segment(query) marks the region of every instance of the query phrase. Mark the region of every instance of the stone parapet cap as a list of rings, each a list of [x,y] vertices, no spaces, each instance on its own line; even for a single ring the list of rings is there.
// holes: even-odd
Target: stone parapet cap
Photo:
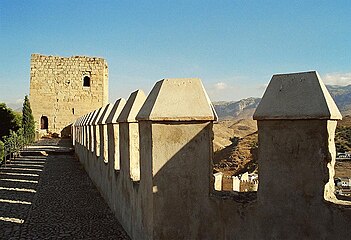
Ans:
[[[89,126],[93,124],[92,123],[95,118],[98,111],[99,110],[94,110],[91,115],[89,119],[86,124],[87,125]]]
[[[110,104],[108,104],[104,107],[103,107],[101,115],[97,122],[98,125],[102,125],[106,124],[106,120],[109,115],[111,111],[113,106],[111,105],[113,104],[108,103]]]
[[[84,115],[79,118],[78,119],[76,122],[76,126],[82,126],[82,123],[84,119],[85,115]]]
[[[116,100],[115,104],[113,106],[111,111],[106,120],[106,124],[115,123],[117,123],[117,119],[126,103],[126,100],[123,98],[119,98],[121,99]]]
[[[81,118],[81,120],[79,124],[79,126],[83,126],[85,121],[87,117],[87,115],[83,115]]]
[[[80,118],[76,119],[76,120],[73,124],[73,126],[77,127],[79,123]]]
[[[103,107],[102,107],[98,109],[97,108],[95,115],[89,125],[95,126],[96,124],[97,126],[97,121],[98,121],[102,113],[103,109]]]
[[[83,126],[86,126],[90,119],[93,113],[94,112],[89,112],[91,113],[86,114],[86,116],[83,122],[82,123]]]
[[[194,78],[182,78],[178,79],[164,79],[156,83],[154,87],[148,96],[145,102],[137,116],[137,120],[158,121],[210,121],[217,120],[217,116],[200,79]]]
[[[94,114],[96,113],[95,109],[94,111],[90,112],[89,116],[85,123],[85,126],[88,126],[94,117],[95,115]]]
[[[136,117],[140,109],[144,103],[146,98],[146,97],[145,93],[141,90],[137,90],[130,95],[127,101],[118,118],[117,117],[117,122],[137,122]]]
[[[256,120],[284,120],[313,119],[338,120],[342,119],[340,112],[330,94],[316,71],[309,71],[311,72],[306,72],[286,74],[278,74],[273,76],[265,92],[263,97],[254,114],[253,118]]]

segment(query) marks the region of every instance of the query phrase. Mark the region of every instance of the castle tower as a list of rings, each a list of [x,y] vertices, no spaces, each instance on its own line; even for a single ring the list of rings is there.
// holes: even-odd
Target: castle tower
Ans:
[[[45,132],[57,133],[61,135],[67,135],[65,131],[70,132],[69,125],[79,117],[107,104],[108,102],[108,69],[107,62],[101,58],[81,56],[64,57],[54,56],[46,56],[38,54],[31,54],[31,60],[30,83],[30,101],[37,130]]]

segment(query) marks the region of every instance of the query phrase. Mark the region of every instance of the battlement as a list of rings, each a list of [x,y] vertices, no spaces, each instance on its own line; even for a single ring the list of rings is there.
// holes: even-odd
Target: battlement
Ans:
[[[119,99],[113,104],[106,105],[76,120],[73,126],[73,139],[77,156],[124,228],[132,239],[330,239],[334,238],[347,239],[351,234],[351,229],[347,227],[351,219],[351,203],[335,199],[333,182],[335,158],[334,134],[337,121],[342,116],[316,72],[294,74],[274,75],[254,116],[258,120],[259,148],[258,157],[260,174],[258,191],[256,200],[241,202],[216,194],[223,176],[219,173],[214,176],[212,172],[212,158],[213,122],[218,118],[199,79],[167,79],[157,82],[148,96],[139,90],[131,94],[127,101]],[[256,184],[258,180],[250,181],[243,179],[242,184]]]

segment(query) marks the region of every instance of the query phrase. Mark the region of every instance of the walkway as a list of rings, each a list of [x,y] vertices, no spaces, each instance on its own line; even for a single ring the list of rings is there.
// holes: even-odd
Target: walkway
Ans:
[[[68,140],[41,140],[36,146],[32,146],[27,150],[23,152],[21,157],[0,168],[0,239],[125,239],[129,239],[127,235],[91,181],[78,160],[74,158],[73,151]]]

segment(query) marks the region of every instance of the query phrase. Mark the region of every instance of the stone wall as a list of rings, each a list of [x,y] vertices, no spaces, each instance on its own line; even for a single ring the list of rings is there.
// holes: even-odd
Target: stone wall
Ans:
[[[54,56],[47,56],[36,54],[32,54],[31,59],[30,82],[30,102],[36,124],[36,128],[51,132],[60,134],[65,128],[79,117],[98,108],[107,104],[108,100],[108,69],[106,61],[102,58],[79,56],[74,56],[69,58]],[[47,130],[45,126],[41,126],[46,116],[47,120]]]
[[[336,199],[333,190],[333,170],[335,159],[334,133],[337,120],[342,117],[316,72],[309,72],[296,74],[274,75],[254,116],[258,120],[259,136],[259,185],[257,197],[246,198],[238,193],[232,195],[218,191],[220,186],[215,187],[212,164],[213,123],[216,119],[216,114],[199,79],[167,79],[157,82],[153,89],[147,97],[139,90],[131,94],[128,100],[118,99],[113,106],[107,105],[78,119],[73,127],[75,149],[77,156],[115,214],[132,239],[347,239],[351,235],[351,230],[348,226],[351,219],[351,203]]]

